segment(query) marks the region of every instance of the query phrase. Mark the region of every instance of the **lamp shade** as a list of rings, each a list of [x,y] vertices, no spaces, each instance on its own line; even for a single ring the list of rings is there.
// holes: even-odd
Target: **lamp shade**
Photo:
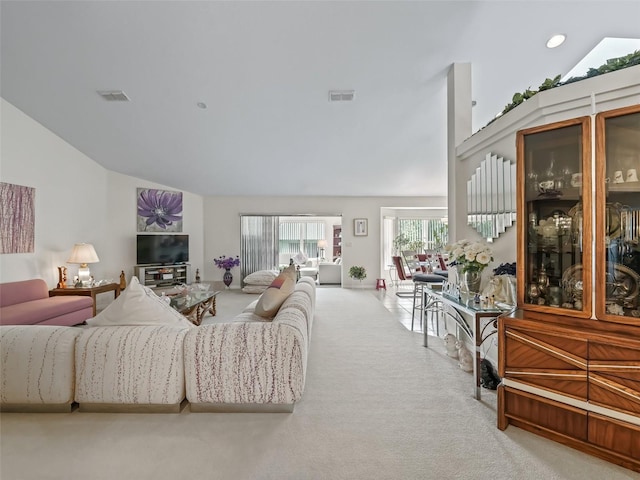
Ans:
[[[327,241],[325,240],[319,240],[317,244],[318,248],[322,249],[327,247]]]
[[[86,264],[99,262],[99,259],[93,245],[85,243],[79,243],[75,244],[67,261],[67,263],[86,265]]]

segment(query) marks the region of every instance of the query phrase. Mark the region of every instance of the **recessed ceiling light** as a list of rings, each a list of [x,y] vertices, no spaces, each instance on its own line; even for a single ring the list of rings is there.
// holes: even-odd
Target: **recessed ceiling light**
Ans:
[[[566,37],[564,34],[558,34],[554,35],[548,40],[546,44],[547,48],[555,48],[561,45],[565,41]]]
[[[197,105],[198,108],[203,109],[207,109],[207,104],[203,102],[198,102]]]

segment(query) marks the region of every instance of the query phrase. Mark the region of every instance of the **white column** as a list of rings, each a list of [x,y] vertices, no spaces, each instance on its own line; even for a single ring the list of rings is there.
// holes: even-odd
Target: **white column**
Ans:
[[[457,240],[456,233],[458,228],[462,229],[466,223],[466,192],[456,191],[456,179],[458,167],[455,150],[458,145],[471,136],[472,132],[472,106],[471,63],[453,63],[449,70],[447,80],[447,136],[448,158],[448,212],[449,218],[448,229],[450,242]]]

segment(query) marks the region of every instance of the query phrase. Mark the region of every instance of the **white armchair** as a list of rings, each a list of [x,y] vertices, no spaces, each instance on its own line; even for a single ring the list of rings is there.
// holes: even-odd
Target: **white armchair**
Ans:
[[[340,285],[342,282],[342,265],[333,263],[319,263],[318,266],[318,284],[323,285],[336,284]]]

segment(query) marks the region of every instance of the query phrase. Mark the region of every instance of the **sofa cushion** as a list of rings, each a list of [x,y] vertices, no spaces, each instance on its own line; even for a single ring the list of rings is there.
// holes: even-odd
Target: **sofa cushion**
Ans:
[[[255,314],[267,318],[273,318],[276,314],[282,304],[286,299],[294,290],[296,282],[296,271],[294,266],[289,266],[278,276],[261,296],[258,300],[255,310]]]
[[[183,342],[188,329],[169,326],[132,326],[130,327],[102,327],[82,329],[82,334],[77,338],[75,359],[76,373],[76,386],[75,399],[80,405],[80,410],[117,410],[116,406],[166,406],[166,411],[177,411],[179,405],[185,397]]]
[[[2,354],[2,362],[0,362],[0,378],[2,378],[2,387],[0,391],[0,400],[2,404],[2,410],[25,411],[69,411],[74,398],[74,358],[76,337],[81,334],[82,329],[78,328],[54,326],[22,326],[0,326],[0,350]]]
[[[45,323],[49,320],[76,312],[84,310],[83,315],[72,320],[76,323],[82,323],[92,316],[93,301],[91,297],[75,296],[58,296],[56,297],[47,297],[15,304],[3,307],[0,316],[0,323],[7,325],[25,325]]]
[[[244,283],[251,285],[269,286],[278,275],[278,271],[268,270],[260,270],[247,275],[244,279]]]
[[[236,316],[232,321],[233,323],[256,322],[267,322],[272,320],[258,315],[257,315],[252,311],[245,311]]]
[[[135,275],[125,290],[101,312],[93,318],[87,320],[87,324],[92,327],[101,326],[111,326],[158,325],[179,326],[187,329],[195,326],[150,289],[141,285]]]
[[[243,292],[249,294],[261,294],[265,292],[268,287],[269,286],[259,285],[247,285],[241,289]]]
[[[249,404],[272,405],[293,404],[302,397],[304,389],[308,346],[299,329],[291,328],[287,325],[268,322],[252,322],[209,324],[188,331],[184,342],[186,395],[193,411],[203,404],[226,404],[228,410],[234,410],[238,405]],[[304,322],[299,311],[288,309],[287,317],[297,315],[299,321]]]

